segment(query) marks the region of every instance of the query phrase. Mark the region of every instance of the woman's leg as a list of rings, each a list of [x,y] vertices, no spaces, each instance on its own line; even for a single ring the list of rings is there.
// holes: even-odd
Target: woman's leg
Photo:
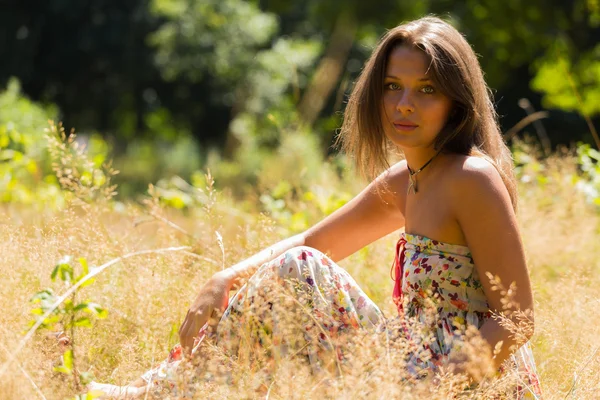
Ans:
[[[384,319],[380,310],[366,295],[348,273],[319,251],[302,245],[290,250],[274,260],[261,266],[257,271],[232,299],[217,328],[217,341],[230,355],[252,358],[259,355],[263,358],[279,359],[300,353],[306,357],[316,373],[324,363],[323,358],[333,351],[340,358],[344,345],[344,334],[361,330],[374,330],[381,326]]]
[[[303,246],[292,249],[268,263],[264,264],[230,300],[215,333],[211,337],[227,354],[242,359],[259,359],[269,364],[275,361],[301,354],[310,364],[314,372],[318,372],[324,366],[331,365],[332,352],[336,363],[343,354],[343,333],[374,330],[382,327],[384,319],[380,310],[368,297],[348,273],[319,251]],[[168,386],[173,384],[181,358],[181,348],[178,344],[163,362],[126,387],[104,385],[106,389],[114,391],[137,390],[143,395],[147,387]]]

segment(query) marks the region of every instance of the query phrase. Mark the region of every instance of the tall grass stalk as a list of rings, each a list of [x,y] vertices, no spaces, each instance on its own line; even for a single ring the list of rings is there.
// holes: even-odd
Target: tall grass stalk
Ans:
[[[154,360],[162,360],[178,339],[177,330],[198,289],[213,273],[246,257],[280,239],[289,229],[240,204],[236,213],[227,211],[239,203],[217,191],[208,210],[173,211],[158,204],[160,215],[180,229],[153,217],[151,222],[135,224],[149,215],[147,206],[132,203],[110,208],[103,204],[72,205],[61,211],[29,212],[25,209],[7,205],[0,209],[0,273],[4,280],[0,300],[1,343],[9,351],[1,354],[0,399],[35,398],[62,399],[73,395],[53,368],[63,353],[56,339],[24,332],[29,320],[29,297],[42,288],[51,287],[61,294],[61,284],[50,280],[50,272],[55,262],[67,254],[83,255],[93,265],[101,265],[94,272],[97,282],[85,290],[110,312],[109,318],[96,322],[95,329],[78,334],[78,367],[93,373],[97,381],[125,385],[153,366]],[[523,171],[534,175],[521,181],[519,221],[526,249],[536,304],[533,349],[546,398],[596,398],[600,386],[600,358],[595,349],[600,321],[600,305],[597,290],[600,285],[600,216],[573,187],[573,178],[577,172],[575,158],[562,153],[540,162],[541,171]],[[181,393],[188,391],[196,397],[241,398],[388,398],[492,398],[506,382],[499,381],[470,392],[462,392],[463,378],[448,375],[421,382],[403,381],[402,347],[366,336],[347,341],[352,349],[348,363],[343,366],[343,380],[336,377],[338,368],[332,363],[333,371],[316,377],[306,367],[284,357],[270,378],[251,364],[229,359],[208,343],[203,350],[204,358],[194,360],[186,366],[177,387]],[[397,236],[393,234],[376,242],[340,263],[389,317],[395,312],[391,296],[393,284],[388,275]],[[328,179],[313,185],[340,192],[358,189],[356,182],[334,181]],[[213,380],[197,382],[193,377],[212,373]],[[300,199],[288,199],[289,207],[299,207]],[[227,373],[237,384],[231,385],[223,378]],[[318,215],[309,213],[310,223],[316,222]],[[215,240],[215,232],[219,232],[221,239]]]

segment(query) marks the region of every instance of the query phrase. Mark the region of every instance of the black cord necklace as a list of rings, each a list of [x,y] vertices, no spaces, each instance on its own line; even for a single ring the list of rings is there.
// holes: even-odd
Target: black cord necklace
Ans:
[[[410,168],[407,163],[407,167],[409,172],[409,184],[407,192],[407,194],[410,194],[411,188],[415,195],[418,191],[418,187],[416,177],[416,175],[422,171],[432,162],[435,157],[440,154],[441,150],[440,150],[431,158],[419,169],[415,171]]]

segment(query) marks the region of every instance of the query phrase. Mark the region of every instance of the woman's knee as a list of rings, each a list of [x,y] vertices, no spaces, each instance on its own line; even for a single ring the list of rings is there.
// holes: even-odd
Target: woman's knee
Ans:
[[[309,246],[301,245],[303,246],[297,246],[290,249],[283,254],[285,254],[289,253],[295,255],[300,255],[303,253],[305,253],[313,257],[317,255],[322,255],[322,253],[318,250]]]
[[[280,277],[288,277],[297,278],[310,276],[318,273],[321,268],[322,267],[330,264],[327,257],[325,256],[318,250],[308,246],[297,246],[287,251],[279,257],[274,266],[278,271]]]

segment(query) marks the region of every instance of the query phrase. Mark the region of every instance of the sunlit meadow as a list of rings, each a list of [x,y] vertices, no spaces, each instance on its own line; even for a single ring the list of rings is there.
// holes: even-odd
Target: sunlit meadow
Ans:
[[[282,175],[298,173],[283,154],[280,159],[282,169],[263,179],[264,196],[248,193],[241,199],[232,188],[214,189],[211,176],[199,177],[193,185],[177,180],[151,187],[147,196],[138,201],[116,202],[108,191],[81,191],[82,182],[73,179],[62,182],[68,195],[64,208],[3,206],[0,211],[0,273],[3,279],[0,301],[0,361],[2,365],[0,397],[4,399],[71,398],[86,391],[69,375],[55,371],[67,346],[73,346],[77,371],[91,373],[96,381],[125,385],[162,360],[178,339],[177,330],[200,286],[214,273],[319,220],[363,187],[350,173],[340,175],[331,164],[324,164],[303,188],[280,180]],[[522,158],[530,148],[524,145],[515,157],[519,161],[520,197],[519,217],[535,296],[535,332],[532,343],[545,398],[595,399],[600,391],[600,358],[598,339],[600,324],[600,213],[574,185],[578,173],[576,155],[565,151],[538,162],[537,157]],[[365,337],[355,344],[353,357],[340,376],[313,376],[303,367],[285,359],[268,382],[252,364],[240,360],[229,363],[207,344],[205,352],[212,364],[197,360],[186,368],[190,374],[218,376],[207,383],[182,378],[174,391],[161,393],[164,398],[178,398],[186,393],[193,398],[437,398],[493,398],[500,390],[493,384],[465,393],[462,377],[440,376],[420,384],[402,381],[405,374],[392,346],[385,355]],[[90,318],[92,327],[77,327],[69,344],[58,341],[53,329],[39,330],[28,341],[23,340],[32,320],[32,295],[48,287],[61,295],[68,287],[59,279],[51,280],[51,273],[58,262],[72,255],[72,265],[79,267],[77,258],[84,257],[91,268],[142,250],[153,250],[115,262],[100,273],[94,282],[77,293],[80,302],[88,298],[108,311],[106,319]],[[388,316],[394,313],[390,272],[397,232],[366,247],[341,263]],[[68,162],[56,169],[64,177],[69,178]],[[179,210],[172,206],[175,198],[187,204]],[[221,373],[228,374],[229,379],[218,379]]]

